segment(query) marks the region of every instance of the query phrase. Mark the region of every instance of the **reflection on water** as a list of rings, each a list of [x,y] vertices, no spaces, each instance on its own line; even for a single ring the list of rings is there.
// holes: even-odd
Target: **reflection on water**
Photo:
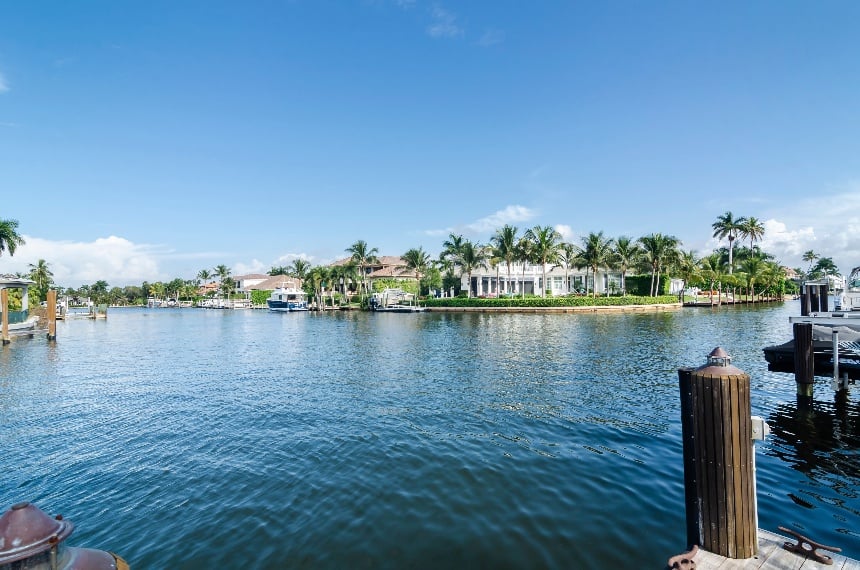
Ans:
[[[860,558],[857,391],[835,402],[825,383],[817,386],[813,409],[798,410],[792,377],[768,372],[760,348],[787,339],[793,306],[688,310],[653,314],[512,315],[480,314],[277,314],[259,311],[113,310],[107,322],[71,321],[60,323],[58,343],[24,339],[0,351],[0,471],[4,472],[3,504],[29,499],[52,512],[62,512],[77,522],[76,543],[118,550],[138,568],[329,567],[660,567],[685,544],[677,367],[700,365],[713,347],[723,345],[752,377],[753,413],[767,418],[774,435],[758,447],[760,525],[771,530],[786,523]]]

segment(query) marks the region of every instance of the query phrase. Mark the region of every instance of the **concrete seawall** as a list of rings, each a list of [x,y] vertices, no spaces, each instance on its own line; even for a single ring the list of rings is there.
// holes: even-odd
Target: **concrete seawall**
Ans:
[[[682,303],[673,303],[671,304],[625,305],[566,307],[427,307],[427,312],[470,312],[493,313],[587,313],[610,312],[652,312],[678,309],[682,308]]]

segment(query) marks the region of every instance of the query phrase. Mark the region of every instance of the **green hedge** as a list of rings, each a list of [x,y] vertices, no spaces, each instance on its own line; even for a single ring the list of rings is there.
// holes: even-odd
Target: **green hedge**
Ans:
[[[651,274],[645,274],[641,275],[629,275],[625,277],[625,286],[628,294],[633,295],[647,296],[650,295],[651,279]],[[658,295],[667,295],[670,289],[670,277],[665,275],[661,275],[659,280]]]
[[[264,305],[270,296],[272,292],[271,290],[251,290],[251,300],[252,304],[257,305]]]
[[[653,304],[672,304],[678,302],[678,297],[674,295],[665,295],[656,297],[640,296],[608,297],[575,296],[565,297],[557,297],[495,298],[491,299],[477,298],[451,298],[429,299],[421,303],[428,307],[571,307],[604,306],[644,305]]]

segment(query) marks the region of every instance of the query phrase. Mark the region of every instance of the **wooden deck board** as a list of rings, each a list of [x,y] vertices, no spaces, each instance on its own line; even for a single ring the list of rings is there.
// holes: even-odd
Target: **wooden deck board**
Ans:
[[[694,559],[697,569],[702,570],[823,570],[860,570],[860,562],[834,553],[822,552],[833,557],[834,565],[825,565],[788,551],[783,548],[783,543],[792,539],[767,531],[759,529],[758,534],[759,553],[756,557],[742,560],[729,559],[700,549]]]

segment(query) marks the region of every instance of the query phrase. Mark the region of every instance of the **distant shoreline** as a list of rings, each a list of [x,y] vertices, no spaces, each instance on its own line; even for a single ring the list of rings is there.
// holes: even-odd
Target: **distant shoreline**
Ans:
[[[494,313],[585,313],[608,312],[652,312],[679,309],[683,307],[682,303],[664,304],[621,305],[587,306],[524,307],[427,307],[426,312],[471,312]]]

